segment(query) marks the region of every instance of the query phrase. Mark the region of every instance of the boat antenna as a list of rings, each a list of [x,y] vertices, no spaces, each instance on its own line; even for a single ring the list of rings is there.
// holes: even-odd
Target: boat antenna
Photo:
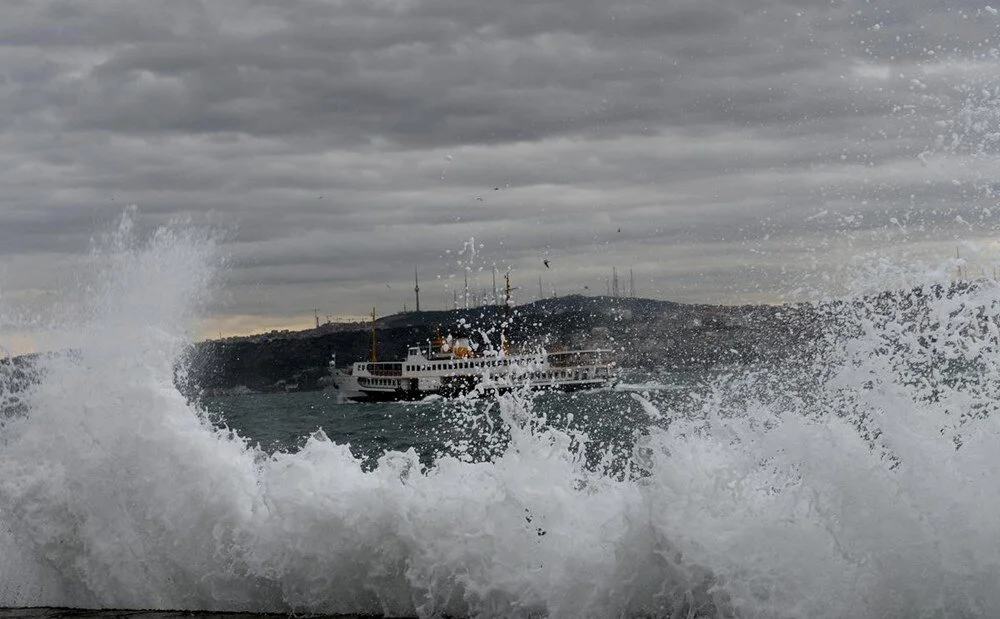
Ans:
[[[377,347],[376,324],[376,319],[375,308],[373,307],[371,315],[372,321],[372,343],[371,358],[371,362],[378,362],[377,353]]]

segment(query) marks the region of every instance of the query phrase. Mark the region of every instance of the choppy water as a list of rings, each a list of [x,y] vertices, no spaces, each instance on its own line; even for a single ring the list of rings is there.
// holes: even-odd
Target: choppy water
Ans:
[[[931,273],[921,294],[829,306],[815,354],[772,368],[735,368],[709,375],[654,375],[643,389],[536,398],[516,392],[488,403],[460,401],[398,406],[338,405],[324,393],[189,402],[174,386],[174,363],[189,340],[186,330],[211,281],[214,245],[190,230],[163,229],[147,243],[133,242],[127,224],[108,248],[77,323],[53,336],[65,354],[43,359],[39,379],[6,408],[0,435],[0,606],[452,616],[990,617],[1000,613],[1000,523],[995,489],[999,486],[1000,287],[993,283],[937,295]]]
[[[230,428],[266,453],[299,451],[319,430],[332,442],[350,445],[351,452],[367,469],[376,466],[378,458],[388,452],[414,450],[423,466],[428,467],[445,454],[466,456],[481,461],[496,455],[509,439],[509,432],[503,429],[504,421],[495,400],[452,401],[437,399],[414,403],[344,403],[335,389],[311,392],[243,395],[204,398],[197,403],[215,425]],[[658,377],[652,382],[624,381],[613,389],[574,393],[549,393],[531,394],[533,414],[545,423],[569,432],[586,433],[588,439],[586,447],[591,463],[596,465],[603,455],[628,453],[637,436],[646,433],[652,421],[643,405],[662,406],[667,400],[681,407],[700,384],[707,383],[711,375],[706,372],[686,372]],[[641,372],[632,372],[633,377],[644,377]]]

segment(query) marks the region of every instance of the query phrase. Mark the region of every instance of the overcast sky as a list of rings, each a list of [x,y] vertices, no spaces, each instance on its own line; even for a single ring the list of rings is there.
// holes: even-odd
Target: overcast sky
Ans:
[[[312,323],[314,307],[322,317],[413,309],[413,269],[419,268],[423,309],[448,307],[468,272],[472,291],[492,290],[492,268],[512,269],[521,302],[537,298],[540,275],[545,294],[604,293],[614,266],[623,292],[632,273],[636,295],[688,302],[777,302],[793,299],[868,251],[905,250],[938,262],[952,258],[956,248],[991,265],[1000,110],[997,10],[969,0],[667,0],[360,0],[355,2],[248,0],[146,2],[7,0],[0,27],[0,313],[28,306],[42,313],[92,243],[132,203],[147,229],[179,216],[229,230],[223,248],[230,262],[206,318],[212,332]]]

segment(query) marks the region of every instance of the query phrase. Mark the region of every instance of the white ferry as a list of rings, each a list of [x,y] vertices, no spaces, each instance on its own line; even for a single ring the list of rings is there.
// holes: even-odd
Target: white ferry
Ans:
[[[598,349],[512,354],[502,350],[477,356],[467,337],[451,339],[439,338],[432,344],[410,347],[404,361],[378,361],[356,362],[346,368],[331,367],[334,387],[342,391],[342,398],[357,401],[382,401],[419,400],[432,395],[451,397],[481,391],[493,392],[524,388],[535,390],[555,390],[570,391],[612,386],[618,378],[611,350]]]

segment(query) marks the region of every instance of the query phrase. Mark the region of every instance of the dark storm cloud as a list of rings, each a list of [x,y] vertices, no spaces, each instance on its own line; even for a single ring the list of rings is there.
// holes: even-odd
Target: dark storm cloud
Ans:
[[[771,83],[753,84],[753,79],[813,67],[823,58],[815,54],[778,54],[780,13],[770,16],[740,14],[727,2],[647,7],[636,5],[549,3],[494,6],[489,12],[437,3],[416,4],[403,12],[369,7],[351,15],[341,7],[282,14],[283,26],[255,32],[225,32],[223,23],[211,38],[201,31],[116,48],[80,82],[66,85],[85,96],[74,103],[67,118],[73,127],[142,133],[242,131],[256,135],[311,135],[321,123],[330,137],[364,142],[377,135],[410,146],[488,141],[539,140],[547,136],[591,131],[640,130],[643,122],[682,124],[747,111],[750,121],[769,116],[754,108],[767,102],[783,108],[784,117],[801,115]]]
[[[814,248],[827,248],[833,260],[843,260],[850,235],[904,227],[913,240],[951,244],[958,234],[992,235],[993,163],[998,152],[997,10],[979,2],[776,0],[679,0],[667,3],[582,0],[375,0],[363,3],[256,1],[218,3],[187,0],[159,3],[26,1],[5,3],[0,41],[0,253],[11,264],[38,263],[11,288],[49,287],[43,265],[78,253],[129,204],[138,204],[146,228],[180,217],[227,230],[230,292],[216,310],[240,313],[239,303],[271,317],[329,305],[329,313],[357,312],[374,301],[401,304],[415,264],[442,300],[454,292],[454,280],[511,266],[532,280],[544,255],[559,268],[541,273],[565,292],[598,288],[612,265],[640,267],[650,289],[684,301],[779,298],[789,271],[824,266]]]

